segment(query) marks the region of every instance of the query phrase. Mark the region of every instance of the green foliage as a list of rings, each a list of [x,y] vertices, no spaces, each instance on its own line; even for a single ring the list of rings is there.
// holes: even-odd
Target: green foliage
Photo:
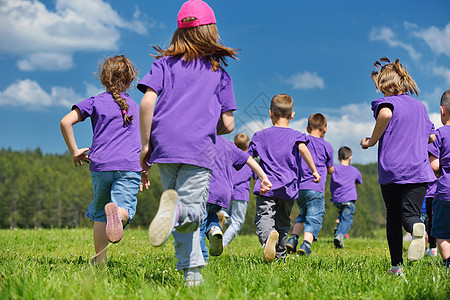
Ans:
[[[450,298],[449,271],[439,265],[440,259],[426,257],[419,262],[406,264],[403,278],[386,274],[390,267],[389,258],[385,237],[372,239],[364,238],[352,238],[345,242],[345,250],[334,249],[331,238],[322,238],[312,246],[313,254],[308,257],[292,255],[285,260],[267,264],[263,262],[261,246],[254,235],[237,237],[220,257],[213,257],[202,272],[206,283],[202,287],[184,288],[183,274],[175,269],[176,260],[173,248],[173,238],[160,248],[153,248],[148,243],[146,230],[127,229],[121,242],[108,248],[108,267],[93,267],[89,263],[94,252],[91,229],[53,229],[48,230],[0,230],[0,299],[192,299],[275,299],[279,298],[298,299],[446,299]]]

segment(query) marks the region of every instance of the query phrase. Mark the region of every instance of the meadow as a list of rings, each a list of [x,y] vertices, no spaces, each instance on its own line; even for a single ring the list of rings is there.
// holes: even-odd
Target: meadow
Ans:
[[[386,274],[390,266],[386,240],[381,236],[373,238],[351,238],[345,241],[345,250],[333,249],[331,237],[322,237],[313,244],[313,255],[306,257],[291,255],[285,260],[268,264],[263,262],[262,249],[255,235],[239,235],[220,256],[212,258],[203,272],[206,282],[202,287],[184,288],[183,274],[175,269],[175,260],[172,236],[164,246],[157,248],[150,247],[147,238],[147,231],[142,229],[126,229],[122,242],[110,246],[108,250],[108,267],[94,267],[89,263],[94,253],[91,229],[55,229],[41,230],[24,229],[18,230],[0,230],[0,299],[171,299],[175,298],[190,299],[302,299],[450,299],[449,271],[440,266],[437,258],[426,257],[419,262],[406,264],[403,278]]]

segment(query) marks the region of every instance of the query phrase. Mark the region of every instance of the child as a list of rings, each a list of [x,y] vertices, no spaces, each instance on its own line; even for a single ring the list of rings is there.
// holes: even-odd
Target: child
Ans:
[[[334,171],[331,177],[330,187],[331,197],[331,202],[339,209],[338,221],[339,219],[334,235],[334,244],[336,248],[343,248],[343,240],[350,228],[353,222],[353,217],[355,210],[355,203],[357,199],[357,193],[356,188],[358,184],[362,184],[362,176],[358,169],[351,165],[352,156],[352,152],[350,148],[344,146],[339,149],[338,154],[338,158],[340,165],[335,166]]]
[[[231,78],[222,67],[226,65],[226,57],[236,58],[237,53],[234,49],[223,46],[218,36],[214,11],[202,0],[192,0],[184,3],[177,16],[178,27],[168,48],[164,50],[157,46],[153,47],[160,53],[154,62],[151,70],[138,85],[138,89],[146,94],[142,98],[140,116],[142,149],[140,155],[141,166],[145,170],[149,168],[148,163],[158,163],[164,192],[161,198],[159,209],[149,228],[149,241],[154,246],[162,246],[172,232],[175,240],[175,253],[178,260],[176,269],[184,271],[186,286],[200,285],[203,281],[201,271],[205,264],[200,246],[199,228],[205,217],[211,171],[214,165],[216,134],[230,133],[234,127],[233,111],[236,107]]]
[[[441,120],[444,126],[437,129],[435,133],[436,139],[433,144],[436,150],[432,154],[430,161],[432,167],[438,177],[436,193],[433,202],[433,219],[431,235],[436,238],[439,249],[444,264],[448,269],[450,266],[450,182],[450,145],[449,141],[450,137],[450,90],[446,90],[442,96],[440,104]]]
[[[420,218],[420,211],[428,184],[433,181],[433,174],[428,161],[427,143],[434,140],[433,125],[429,118],[425,107],[421,102],[407,94],[409,92],[418,95],[419,91],[418,87],[405,68],[400,64],[398,58],[392,63],[385,57],[379,60],[388,63],[383,66],[376,60],[375,66],[379,72],[373,71],[371,76],[378,90],[382,92],[385,96],[372,102],[372,108],[376,122],[372,135],[361,140],[361,147],[365,149],[372,147],[380,140],[378,151],[378,167],[379,181],[387,212],[387,237],[391,258],[392,267],[388,273],[392,274],[401,275],[403,262],[402,253],[402,227],[414,237],[408,249],[408,260],[414,261],[423,257],[425,250],[425,227]]]
[[[219,225],[219,220],[217,214],[222,208],[228,208],[232,195],[232,172],[236,169],[240,169],[244,166],[247,166],[257,174],[261,182],[261,188],[260,193],[263,194],[270,190],[271,184],[266,175],[256,161],[245,152],[237,148],[233,143],[222,136],[217,137],[216,146],[215,165],[212,171],[210,184],[209,195],[207,206],[207,215],[200,229],[200,239],[204,260],[208,261],[209,257],[205,239],[206,233],[210,242],[210,248],[209,253],[213,256],[217,256],[221,254],[223,250],[223,236],[222,231]]]
[[[139,157],[140,144],[139,129],[139,107],[131,97],[125,93],[137,74],[131,63],[124,55],[107,58],[104,62],[98,74],[102,84],[106,88],[106,92],[87,99],[73,106],[71,111],[61,121],[61,130],[67,146],[76,167],[84,162],[90,162],[90,168],[93,186],[94,200],[90,203],[85,216],[94,221],[94,242],[96,254],[92,262],[106,264],[107,260],[106,250],[104,250],[108,244],[108,240],[113,243],[119,242],[123,234],[123,227],[132,221],[136,210],[138,189],[142,190]],[[83,121],[90,116],[93,130],[92,148],[78,148],[74,136],[73,125]],[[142,174],[144,184],[147,189],[149,185],[147,172]]]
[[[248,152],[253,157],[259,156],[261,166],[273,185],[271,191],[267,192],[265,196],[259,195],[261,183],[259,179],[255,182],[254,194],[257,194],[255,222],[259,239],[264,248],[264,258],[266,262],[271,262],[276,258],[284,258],[286,254],[286,243],[290,226],[290,215],[293,204],[298,195],[298,175],[300,163],[299,152],[312,172],[315,182],[319,182],[321,177],[317,171],[310,152],[306,146],[308,140],[304,134],[288,127],[290,120],[294,118],[293,105],[293,100],[288,94],[277,94],[272,99],[269,113],[273,126],[255,133],[252,138]]]
[[[227,209],[223,210],[218,213],[220,219],[225,217],[224,223],[228,224],[228,227],[223,236],[223,243],[224,247],[228,246],[234,238],[241,230],[245,221],[245,218],[248,205],[250,188],[250,181],[253,173],[249,166],[244,165],[240,170],[232,170],[232,181],[233,185],[232,192],[232,199]],[[234,141],[235,145],[244,152],[247,152],[250,141],[249,137],[243,133],[235,135]]]
[[[324,140],[324,136],[327,130],[327,121],[325,115],[318,113],[314,113],[308,119],[307,132],[310,134],[307,139],[309,141],[307,147],[311,154],[319,174],[322,179],[318,185],[313,175],[303,160],[301,160],[301,164],[299,184],[299,196],[296,201],[300,211],[296,219],[291,237],[286,244],[287,253],[295,253],[298,242],[299,236],[304,231],[303,241],[298,250],[298,254],[308,256],[311,252],[311,245],[314,239],[317,238],[322,226],[322,220],[325,213],[325,202],[324,198],[326,177],[327,173],[332,174],[334,170],[333,163],[333,150],[331,144]]]

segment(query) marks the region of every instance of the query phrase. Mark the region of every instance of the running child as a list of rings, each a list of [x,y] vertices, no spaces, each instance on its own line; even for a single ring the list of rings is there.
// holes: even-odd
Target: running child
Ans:
[[[200,232],[199,227],[205,218],[211,172],[214,165],[216,135],[232,132],[234,125],[233,111],[236,107],[231,78],[223,68],[226,64],[226,57],[236,58],[237,50],[223,46],[218,34],[213,10],[202,0],[193,0],[183,3],[177,17],[177,29],[168,48],[164,50],[154,45],[158,53],[150,71],[137,86],[144,94],[141,104],[140,116],[142,149],[140,155],[141,166],[145,170],[149,168],[149,163],[158,163],[164,192],[161,198],[159,209],[149,228],[149,241],[154,246],[162,246],[173,232],[175,251],[178,261],[176,265],[178,270],[184,271],[186,286],[200,285],[203,281],[201,270],[205,265],[200,245]]]
[[[253,172],[249,166],[245,165],[239,170],[233,170],[232,175],[232,181],[233,185],[232,192],[232,199],[227,209],[223,209],[218,213],[219,221],[223,230],[222,224],[228,225],[223,237],[223,246],[226,247],[230,244],[234,237],[238,235],[244,225],[249,200],[250,186],[250,182]],[[246,134],[240,133],[235,136],[234,141],[235,145],[244,152],[248,151],[250,140]]]
[[[334,244],[336,248],[344,248],[343,243],[344,238],[350,229],[353,222],[353,216],[355,212],[355,203],[357,199],[357,192],[356,188],[358,184],[363,184],[362,176],[358,169],[351,165],[352,155],[352,150],[348,147],[344,146],[339,149],[338,154],[338,159],[341,164],[334,166],[334,172],[331,176],[330,187],[331,197],[331,201],[338,209],[338,223],[334,235]]]
[[[233,170],[239,170],[246,166],[253,170],[257,175],[261,182],[260,194],[264,194],[270,189],[271,184],[266,175],[256,161],[245,152],[236,147],[233,143],[222,136],[218,136],[216,143],[215,165],[212,171],[211,176],[208,202],[206,207],[207,215],[200,229],[200,239],[204,260],[209,261],[209,255],[214,256],[219,256],[223,250],[223,235],[217,214],[222,209],[228,207],[232,197],[232,178]],[[205,239],[207,235],[210,242],[209,254],[207,249]]]
[[[277,94],[272,99],[269,113],[273,126],[255,133],[252,138],[248,151],[251,156],[260,158],[260,165],[272,184],[272,189],[264,195],[259,195],[261,180],[256,181],[253,194],[257,194],[255,223],[259,240],[264,249],[264,258],[265,262],[271,262],[276,258],[280,259],[286,257],[286,243],[290,226],[290,215],[294,202],[298,195],[299,190],[298,181],[298,174],[300,166],[300,158],[299,153],[311,170],[314,182],[319,182],[321,177],[317,171],[311,154],[306,145],[308,141],[305,134],[288,127],[295,114],[293,110],[293,100],[288,94]]]
[[[418,95],[420,89],[404,67],[400,64],[398,58],[392,63],[385,57],[379,60],[386,63],[382,65],[378,60],[374,64],[377,70],[372,72],[371,76],[378,91],[382,92],[384,96],[372,102],[372,109],[376,123],[371,136],[361,139],[361,147],[365,149],[372,147],[379,141],[378,152],[378,167],[379,181],[387,212],[387,237],[391,258],[392,267],[388,273],[398,275],[402,274],[403,265],[402,250],[403,237],[402,232],[402,227],[414,237],[408,249],[408,260],[413,261],[419,260],[424,256],[425,248],[425,226],[420,218],[420,211],[425,195],[428,183],[434,181],[433,173],[428,162],[427,144],[435,139],[433,132],[434,127],[428,116],[426,108],[420,101],[411,97],[408,93]]]
[[[450,90],[446,90],[442,96],[440,104],[441,120],[444,126],[439,128],[435,131],[436,139],[433,144],[436,150],[431,153],[432,155],[430,162],[433,169],[438,177],[436,192],[433,202],[433,219],[431,235],[436,238],[440,254],[443,260],[443,264],[448,268],[450,267],[450,185],[450,100]]]
[[[300,210],[295,222],[292,234],[286,245],[287,253],[295,253],[299,237],[303,231],[303,241],[296,253],[307,256],[311,254],[311,245],[313,240],[317,238],[322,226],[323,215],[325,214],[325,185],[327,174],[331,174],[334,172],[333,161],[333,148],[324,138],[327,128],[327,121],[325,115],[318,113],[314,113],[308,119],[307,131],[309,134],[307,147],[311,154],[318,172],[322,180],[317,184],[315,178],[303,159],[300,159],[299,195],[296,202]]]
[[[149,188],[148,173],[142,173],[143,186],[140,186],[141,178],[139,159],[140,142],[139,123],[139,107],[136,103],[126,92],[132,82],[136,79],[137,73],[131,62],[124,55],[107,58],[99,69],[98,75],[102,85],[106,88],[106,92],[84,100],[72,107],[72,111],[61,120],[61,131],[69,151],[73,159],[75,167],[83,165],[83,162],[89,163],[93,185],[94,199],[89,205],[85,216],[94,221],[94,242],[96,254],[91,263],[106,264],[107,260],[106,249],[108,242],[117,243],[123,238],[123,227],[132,221],[136,210],[138,189]],[[90,148],[78,148],[74,135],[73,126],[89,117],[91,118],[93,133],[92,144]]]

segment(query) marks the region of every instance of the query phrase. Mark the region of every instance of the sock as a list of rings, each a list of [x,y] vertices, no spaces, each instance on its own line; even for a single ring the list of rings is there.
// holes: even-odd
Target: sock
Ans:
[[[309,241],[305,240],[304,239],[303,243],[309,250],[311,247],[311,243]]]

